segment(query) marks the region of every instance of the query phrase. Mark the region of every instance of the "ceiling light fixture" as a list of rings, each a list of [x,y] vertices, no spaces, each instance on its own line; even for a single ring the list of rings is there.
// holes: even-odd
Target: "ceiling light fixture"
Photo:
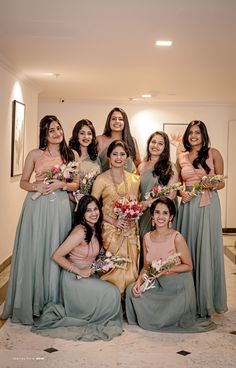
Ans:
[[[145,93],[147,94],[142,94],[142,98],[150,98],[153,96],[149,93]]]
[[[167,46],[172,46],[172,41],[159,40],[155,42],[156,46],[162,46],[167,47],[165,46],[169,47]]]

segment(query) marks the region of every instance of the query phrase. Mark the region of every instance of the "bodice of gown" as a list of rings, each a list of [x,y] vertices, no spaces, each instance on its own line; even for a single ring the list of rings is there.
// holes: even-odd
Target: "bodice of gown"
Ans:
[[[107,170],[107,172],[103,173],[97,177],[94,183],[92,191],[92,195],[93,195],[98,199],[102,198],[103,204],[103,213],[108,215],[116,219],[116,216],[113,209],[115,201],[121,198],[118,193],[125,193],[126,190],[124,182],[120,183],[115,186],[110,176],[110,174]],[[139,176],[132,174],[126,171],[125,174],[127,185],[127,193],[126,197],[132,197],[137,199],[139,190],[139,182],[140,184]]]
[[[82,160],[80,157],[79,162],[79,170],[80,180],[82,180],[87,173],[93,172],[99,174],[101,171],[101,166],[99,158],[93,161],[89,157],[87,158]]]
[[[181,167],[181,174],[183,181],[186,185],[186,186],[190,186],[197,182],[200,182],[201,178],[206,175],[207,175],[206,171],[203,169],[201,165],[196,169],[191,162],[189,158],[189,152],[185,152],[179,155],[179,163]],[[210,169],[210,171],[208,175],[214,175],[214,165],[213,161],[212,152],[210,148],[208,152],[209,153],[209,157],[207,158],[206,162]]]
[[[96,237],[93,235],[88,245],[85,241],[84,243],[77,246],[70,252],[68,258],[70,262],[78,264],[84,267],[90,267],[99,253],[99,243]]]
[[[140,184],[141,200],[145,200],[145,194],[148,192],[152,191],[153,187],[158,184],[158,181],[159,177],[157,176],[153,176],[153,174],[152,172],[154,168],[154,166],[152,166],[152,167],[145,171],[140,175]]]
[[[35,177],[36,181],[43,181],[45,178],[45,174],[48,170],[52,169],[55,165],[62,165],[63,163],[61,156],[51,157],[53,156],[48,155],[46,151],[43,151],[42,155],[36,160],[35,165],[35,169],[34,167],[35,173]]]
[[[173,230],[173,232],[164,240],[152,241],[150,236],[151,232],[146,233],[144,237],[147,250],[147,252],[146,257],[148,262],[152,262],[153,260],[157,260],[161,258],[163,260],[172,255],[176,253],[175,242],[175,238],[178,233],[177,231]]]

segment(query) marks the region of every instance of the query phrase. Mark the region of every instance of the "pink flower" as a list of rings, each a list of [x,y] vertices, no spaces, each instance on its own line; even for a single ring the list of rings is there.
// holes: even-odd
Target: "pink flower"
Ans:
[[[106,251],[105,255],[107,258],[111,258],[112,257],[112,253],[110,251]]]
[[[160,270],[162,263],[161,259],[157,260],[153,260],[151,266],[158,271]]]

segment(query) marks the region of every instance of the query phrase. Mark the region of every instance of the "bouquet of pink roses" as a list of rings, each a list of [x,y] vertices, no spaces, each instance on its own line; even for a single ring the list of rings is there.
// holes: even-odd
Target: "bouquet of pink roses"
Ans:
[[[154,260],[148,264],[148,266],[143,277],[144,282],[141,286],[141,291],[144,292],[147,290],[155,287],[155,280],[159,278],[163,273],[163,271],[170,269],[170,268],[181,263],[179,256],[182,254],[178,253],[174,253],[174,254],[170,256],[164,260],[163,261],[161,257],[159,260]]]
[[[78,175],[78,163],[74,161],[70,161],[72,162],[68,162],[68,164],[56,165],[49,170],[47,170],[44,174],[44,183],[49,184],[53,182],[53,180],[58,180],[68,182],[72,182],[74,177]],[[34,201],[35,200],[41,196],[41,192],[37,192],[31,197]]]
[[[141,206],[135,199],[129,198],[122,198],[114,202],[114,211],[118,218],[121,219],[128,221],[134,221],[139,219],[143,213],[142,207]]]
[[[183,187],[182,183],[178,182],[176,183],[174,183],[168,186],[164,186],[156,185],[153,187],[152,191],[146,193],[144,197],[145,197],[146,200],[151,199],[156,199],[161,197],[167,195],[173,191],[177,190],[181,190]]]

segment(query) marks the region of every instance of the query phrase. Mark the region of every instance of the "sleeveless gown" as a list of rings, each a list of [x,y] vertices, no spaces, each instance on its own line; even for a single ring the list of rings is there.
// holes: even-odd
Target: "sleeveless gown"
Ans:
[[[95,276],[91,276],[88,278],[77,279],[75,275],[63,269],[61,277],[61,292],[62,300],[61,304],[56,304],[50,303],[45,307],[42,315],[35,322],[32,331],[45,336],[61,338],[68,340],[75,340],[92,341],[100,339],[103,340],[110,340],[114,337],[122,334],[122,317],[119,289]],[[79,245],[71,251],[68,258],[73,264],[77,264],[81,269],[91,266],[99,252],[99,245],[97,239],[93,236],[89,244]]]
[[[1,318],[4,319],[11,317],[13,322],[19,322],[27,325],[31,325],[35,316],[39,316],[43,309],[44,305],[50,302],[57,302],[59,298],[59,289],[60,269],[55,263],[51,261],[51,256],[59,244],[63,242],[71,228],[71,212],[68,195],[66,191],[56,190],[55,195],[51,194],[46,196],[41,195],[38,199],[32,201],[32,196],[36,192],[28,192],[24,202],[16,231],[15,242],[13,252],[11,269],[6,300]],[[42,181],[44,177],[43,174],[57,164],[63,164],[60,157],[48,157],[45,151],[36,161],[35,168],[35,176],[37,181]]]
[[[153,187],[156,185],[158,185],[158,181],[159,177],[153,175],[152,170],[153,172],[154,166],[152,166],[152,167],[140,174],[140,183],[141,201],[145,201],[145,194],[148,192],[152,191]],[[153,230],[152,225],[152,221],[150,212],[150,208],[147,208],[144,212],[139,221],[140,237],[141,250],[140,251],[140,264],[139,268],[142,269],[143,265],[143,261],[142,244],[144,235],[148,232],[152,230]],[[174,201],[176,209],[176,215],[171,226],[175,229],[176,229],[177,225],[177,218],[178,202],[177,197]],[[172,184],[172,180],[170,178],[169,184]]]
[[[200,194],[192,199],[189,203],[181,203],[179,208],[177,228],[182,233],[186,240],[190,251],[193,263],[193,276],[195,285],[197,301],[197,311],[199,315],[204,317],[215,312],[227,312],[226,291],[224,264],[224,256],[220,204],[217,191],[213,191],[205,190],[204,194]],[[195,170],[189,158],[189,153],[185,152],[179,156],[179,161],[181,168],[181,175],[187,189],[191,190],[193,184],[200,181],[203,176],[207,175],[202,166]],[[209,156],[206,162],[210,169],[209,175],[214,175],[214,166],[211,149],[209,149]]]
[[[134,297],[132,293],[133,284],[128,287],[126,294],[126,313],[129,325],[138,325],[145,330],[165,332],[205,332],[210,330],[216,328],[215,324],[209,320],[196,318],[196,300],[194,286],[191,272],[184,272],[171,275],[164,275],[155,281],[155,288],[150,289],[142,293],[140,297]],[[175,238],[178,232],[173,230],[172,234],[164,241],[156,243],[151,240],[149,231],[144,237],[147,248],[147,258],[148,262],[162,258],[165,259],[172,254],[176,253],[175,244]]]
[[[116,268],[111,270],[102,276],[101,278],[112,283],[118,287],[122,295],[122,297],[126,288],[131,282],[135,281],[138,275],[138,271],[139,241],[137,226],[134,221],[132,224],[128,236],[125,236],[120,229],[109,223],[104,221],[103,224],[103,245],[104,249],[108,250],[114,255],[120,256],[131,260],[131,263],[127,263],[127,269],[120,269]],[[103,205],[103,213],[106,214],[115,219],[117,218],[114,212],[114,204],[116,200],[120,199],[120,198],[112,181],[108,172],[105,172],[97,177],[94,183],[92,193],[97,199],[102,199]],[[137,175],[125,172],[128,189],[127,197],[131,196],[137,198],[139,186],[139,178]],[[119,193],[125,193],[125,184],[123,182],[117,186]]]

